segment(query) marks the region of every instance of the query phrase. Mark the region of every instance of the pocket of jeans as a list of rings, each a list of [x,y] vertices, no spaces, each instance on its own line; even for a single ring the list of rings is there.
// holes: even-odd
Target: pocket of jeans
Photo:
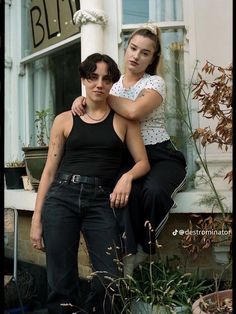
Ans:
[[[63,188],[67,183],[68,182],[57,178],[52,182],[52,183],[47,193],[47,194],[46,198],[52,195],[53,195]]]
[[[97,186],[96,189],[96,194],[99,196],[108,197],[109,199],[111,192],[112,194],[112,190],[114,190],[110,187],[104,186]]]

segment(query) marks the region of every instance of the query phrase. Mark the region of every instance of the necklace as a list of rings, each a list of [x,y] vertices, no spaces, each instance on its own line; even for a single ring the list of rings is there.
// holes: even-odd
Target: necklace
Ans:
[[[104,119],[108,111],[107,109],[104,114],[103,114],[101,118],[97,119],[96,119],[92,117],[86,112],[86,115],[92,120],[98,122]]]

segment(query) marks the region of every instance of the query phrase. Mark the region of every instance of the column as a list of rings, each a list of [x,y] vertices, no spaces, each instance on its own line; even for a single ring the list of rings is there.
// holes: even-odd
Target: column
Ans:
[[[81,60],[83,60],[89,55],[96,52],[103,53],[104,51],[104,27],[107,22],[107,17],[103,9],[103,0],[89,0],[91,1],[84,0],[80,0],[80,9],[74,15],[74,20],[76,24],[80,27],[81,31]]]

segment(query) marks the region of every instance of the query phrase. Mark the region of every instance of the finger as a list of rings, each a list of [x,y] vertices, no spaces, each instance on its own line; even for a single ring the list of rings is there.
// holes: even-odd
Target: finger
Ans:
[[[115,196],[112,194],[110,194],[110,206],[111,208],[115,208]]]
[[[119,208],[120,206],[121,200],[117,198],[115,200],[115,208]]]
[[[83,112],[78,108],[76,104],[73,104],[71,108],[72,114],[75,115],[79,115],[79,116],[83,115]]]
[[[36,240],[32,241],[32,244],[33,248],[40,250],[41,250],[45,247],[44,246],[42,239],[38,240]]]
[[[86,98],[84,98],[82,102],[82,104],[83,106],[86,107]],[[86,109],[84,107],[84,110]]]
[[[125,195],[124,202],[124,206],[126,206],[128,204],[129,196],[130,195]]]
[[[79,109],[76,105],[74,108],[75,113],[80,116],[82,116],[84,114],[80,109],[80,107]]]
[[[120,208],[125,206],[125,195],[122,195],[121,197],[119,206]]]

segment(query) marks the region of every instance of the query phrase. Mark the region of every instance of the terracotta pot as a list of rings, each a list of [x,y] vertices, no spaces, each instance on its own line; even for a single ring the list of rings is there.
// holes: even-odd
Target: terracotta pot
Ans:
[[[232,289],[228,289],[230,290],[225,290],[217,292],[212,293],[204,296],[200,299],[197,300],[193,303],[192,308],[192,313],[195,314],[208,314],[203,310],[201,308],[202,299],[206,302],[206,301],[210,299],[214,302],[217,302],[218,299],[220,303],[221,302],[227,298],[232,299]]]

